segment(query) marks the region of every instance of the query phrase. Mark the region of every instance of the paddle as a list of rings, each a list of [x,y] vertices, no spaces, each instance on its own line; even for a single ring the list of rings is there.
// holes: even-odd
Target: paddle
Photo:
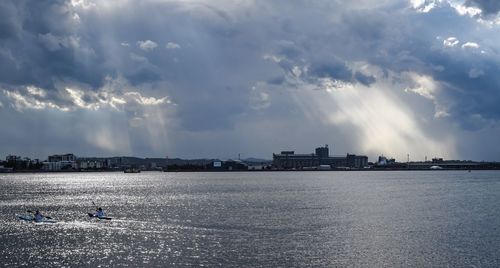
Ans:
[[[48,219],[52,219],[52,217],[46,216],[42,216]],[[27,210],[28,213],[36,213],[30,210]]]
[[[99,206],[97,206],[93,200],[92,201],[91,199],[92,203],[96,209],[97,210]]]
[[[91,201],[93,205],[96,209],[96,211],[98,207],[92,199]],[[94,217],[95,215],[96,214],[89,213],[87,214],[91,217]]]

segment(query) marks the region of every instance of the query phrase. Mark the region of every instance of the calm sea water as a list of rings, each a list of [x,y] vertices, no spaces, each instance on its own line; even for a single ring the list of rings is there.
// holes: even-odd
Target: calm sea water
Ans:
[[[175,173],[145,172],[138,174],[110,173],[0,174],[0,262],[2,266],[14,266],[39,264],[45,266],[155,266],[294,267],[317,266],[370,267],[500,267],[500,172],[484,171],[442,171],[394,172],[331,172]],[[16,220],[15,215],[36,209],[58,220],[56,224],[35,224]],[[95,210],[91,201],[104,208],[113,221],[101,221],[88,217],[86,213]]]

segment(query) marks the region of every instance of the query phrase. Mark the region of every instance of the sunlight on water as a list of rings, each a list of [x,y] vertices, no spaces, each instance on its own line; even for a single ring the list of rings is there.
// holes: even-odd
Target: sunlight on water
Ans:
[[[4,217],[0,219],[0,260],[3,265],[84,266],[110,265],[149,266],[282,266],[287,267],[326,266],[399,267],[403,266],[498,267],[500,263],[500,207],[500,172],[421,172],[296,172],[214,173],[178,173],[146,172],[138,174],[108,173],[0,174],[0,211]],[[14,217],[36,209],[55,219],[57,223],[35,224],[19,220]],[[111,220],[101,220],[88,217],[87,213],[95,210],[93,203],[104,208]]]

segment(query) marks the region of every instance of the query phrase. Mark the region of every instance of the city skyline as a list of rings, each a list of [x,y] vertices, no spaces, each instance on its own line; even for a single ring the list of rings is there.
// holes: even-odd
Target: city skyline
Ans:
[[[284,150],[307,152],[321,144],[330,144],[333,155],[361,154],[373,159],[380,155],[401,159],[421,160],[434,157],[484,161],[500,161],[500,110],[497,105],[500,100],[500,14],[500,4],[482,0],[391,0],[377,1],[359,0],[342,3],[335,1],[185,1],[163,0],[138,1],[126,0],[100,1],[95,0],[25,1],[0,2],[0,155],[2,159],[11,154],[41,159],[51,154],[72,153],[79,156],[118,156],[200,158],[221,158],[252,157],[268,159],[275,153]]]
[[[347,155],[356,156],[367,158],[366,162],[371,162],[376,163],[382,158],[401,163],[412,162],[433,162],[437,160],[442,161],[461,161],[490,162],[495,163],[500,161],[490,161],[474,159],[448,159],[437,156],[429,156],[425,155],[423,159],[416,159],[410,158],[410,154],[407,154],[405,158],[398,159],[393,156],[381,154],[371,158],[362,154],[354,152],[331,154],[329,151],[330,148],[328,143],[313,150],[305,151],[296,151],[292,148],[288,148],[285,150],[279,150],[266,157],[256,157],[249,155],[243,155],[240,153],[227,157],[213,156],[215,157],[207,157],[199,156],[191,158],[186,158],[174,155],[161,157],[149,156],[127,155],[77,155],[71,152],[59,153],[52,154],[40,157],[32,157],[24,155],[8,154],[4,157],[0,157],[0,162],[14,158],[21,160],[41,162],[52,162],[50,158],[61,157],[65,157],[69,156],[79,160],[123,158],[151,159],[166,160],[197,160],[230,160],[259,161],[272,161],[277,155],[295,154],[298,156],[303,156],[320,155],[317,150],[326,148],[326,153],[322,154],[324,157],[343,158]]]

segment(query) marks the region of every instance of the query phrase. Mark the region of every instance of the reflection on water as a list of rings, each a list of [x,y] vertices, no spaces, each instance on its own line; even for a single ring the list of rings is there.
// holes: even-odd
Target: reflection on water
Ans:
[[[329,266],[399,267],[403,266],[500,267],[500,172],[488,171],[476,172],[445,171],[421,172],[328,172],[174,173],[148,172],[136,174],[110,173],[0,174],[0,264],[14,266],[31,264],[54,265],[68,265],[189,266],[193,265],[216,266],[279,266],[284,267]],[[56,224],[35,224],[16,220],[15,215],[38,209],[57,220]],[[96,210],[92,203],[103,207],[113,220],[107,221],[88,217],[86,213]]]

